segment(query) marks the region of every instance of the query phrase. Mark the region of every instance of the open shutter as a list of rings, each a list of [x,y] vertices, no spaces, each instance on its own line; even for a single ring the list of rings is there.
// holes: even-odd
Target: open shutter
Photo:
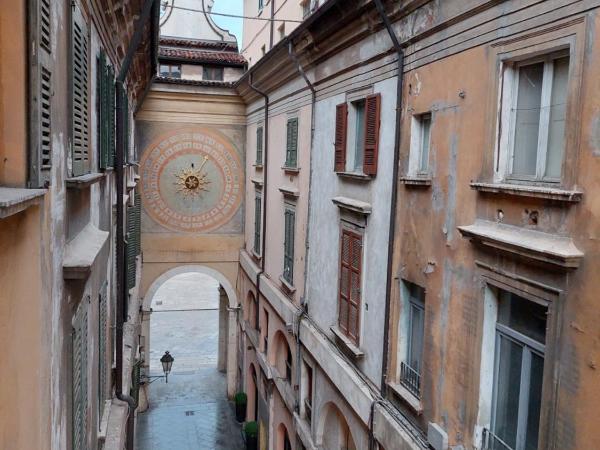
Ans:
[[[107,74],[108,90],[107,94],[108,98],[108,104],[107,108],[108,116],[108,144],[109,148],[108,153],[108,166],[113,168],[116,155],[116,101],[115,76],[113,66],[107,66]]]
[[[138,237],[136,234],[136,206],[127,206],[127,233],[126,254],[127,276],[127,288],[131,289],[135,286],[136,278],[136,261],[138,242],[137,244]]]
[[[363,170],[365,174],[375,176],[377,172],[378,154],[379,139],[381,94],[367,96],[365,104],[365,123],[364,146],[364,163]]]
[[[287,125],[286,166],[294,168],[297,167],[297,153],[298,131],[298,118],[288,119]]]
[[[79,7],[73,3],[72,10],[71,51],[72,65],[71,72],[72,106],[72,176],[79,176],[89,172],[90,163],[89,140],[88,82],[88,61],[89,49],[87,24]]]
[[[86,450],[87,433],[87,353],[88,329],[87,323],[88,298],[81,301],[76,311],[73,322],[72,339],[72,402],[73,450]]]
[[[362,264],[362,236],[348,230],[343,230],[341,241],[340,274],[339,301],[339,329],[358,345],[359,341],[361,293],[360,291]]]
[[[32,49],[30,57],[30,112],[31,116],[30,125],[31,138],[30,149],[29,187],[43,187],[49,184],[51,177],[50,169],[52,162],[52,111],[51,106],[53,93],[52,80],[53,67],[51,46],[52,37],[50,0],[30,0],[30,25],[29,32]]]
[[[347,123],[348,107],[347,103],[337,105],[336,110],[335,142],[335,172],[344,172],[346,163],[346,154],[347,132]]]

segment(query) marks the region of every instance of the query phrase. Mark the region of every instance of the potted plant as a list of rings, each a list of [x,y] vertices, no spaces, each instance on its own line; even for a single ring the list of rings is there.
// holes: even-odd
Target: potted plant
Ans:
[[[247,422],[244,426],[244,433],[246,446],[246,450],[257,450],[258,444],[258,426],[257,422],[253,421],[251,422]]]
[[[246,418],[247,395],[243,392],[238,392],[234,397],[236,412],[236,420],[240,423],[244,422]]]

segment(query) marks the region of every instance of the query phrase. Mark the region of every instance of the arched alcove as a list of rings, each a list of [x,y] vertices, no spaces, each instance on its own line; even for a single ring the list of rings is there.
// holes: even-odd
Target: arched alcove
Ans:
[[[322,450],[337,450],[341,448],[349,450],[357,450],[355,443],[348,424],[343,414],[340,410],[332,401],[324,405],[319,416],[319,421],[317,433],[317,442]]]

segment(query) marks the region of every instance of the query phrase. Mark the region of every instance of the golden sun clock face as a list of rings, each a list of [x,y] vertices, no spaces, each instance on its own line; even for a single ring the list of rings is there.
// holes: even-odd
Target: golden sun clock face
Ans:
[[[146,149],[140,163],[141,181],[144,209],[155,222],[172,231],[201,233],[213,231],[228,223],[239,209],[241,204],[243,174],[241,162],[237,152],[229,140],[220,134],[207,129],[181,130],[162,135]]]

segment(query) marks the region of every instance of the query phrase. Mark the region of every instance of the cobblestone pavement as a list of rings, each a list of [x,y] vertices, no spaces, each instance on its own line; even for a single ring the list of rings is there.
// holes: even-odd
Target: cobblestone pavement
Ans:
[[[244,448],[240,425],[236,423],[233,404],[226,400],[226,376],[216,370],[218,335],[218,310],[192,311],[181,311],[183,309],[217,307],[218,297],[217,285],[209,279],[193,278],[199,274],[185,274],[168,281],[157,293],[153,301],[154,314],[151,319],[151,373],[157,375],[162,371],[159,360],[165,350],[170,350],[175,360],[168,384],[159,379],[150,385],[149,411],[138,414],[137,429],[137,450],[240,450]],[[196,301],[191,303],[189,293],[193,293]],[[163,303],[154,307],[157,301]],[[172,309],[179,311],[164,311]]]

